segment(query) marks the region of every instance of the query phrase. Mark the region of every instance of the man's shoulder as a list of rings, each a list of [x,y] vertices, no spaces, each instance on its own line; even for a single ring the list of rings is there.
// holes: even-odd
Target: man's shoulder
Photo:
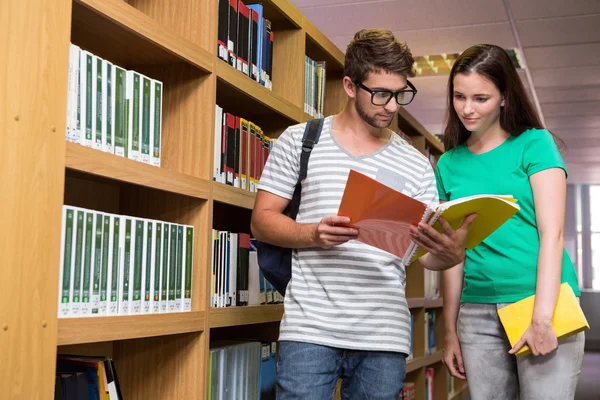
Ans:
[[[393,131],[393,142],[392,144],[394,147],[410,157],[419,161],[419,167],[425,166],[429,162],[428,158],[415,147],[404,139],[399,135]]]

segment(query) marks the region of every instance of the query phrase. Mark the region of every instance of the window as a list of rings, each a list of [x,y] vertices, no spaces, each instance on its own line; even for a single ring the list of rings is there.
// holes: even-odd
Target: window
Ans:
[[[592,274],[591,272],[592,281],[591,288],[595,290],[600,290],[600,209],[597,204],[600,204],[600,186],[589,186],[589,203],[590,223],[591,245],[591,258]]]

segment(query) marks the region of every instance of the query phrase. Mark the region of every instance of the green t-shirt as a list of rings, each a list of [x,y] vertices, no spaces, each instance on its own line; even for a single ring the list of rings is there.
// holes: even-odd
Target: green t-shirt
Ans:
[[[518,201],[520,208],[518,212],[474,249],[466,251],[464,287],[461,302],[491,303],[514,302],[531,295],[535,294],[537,275],[537,264],[540,245],[536,220],[533,194],[529,179],[531,175],[543,170],[556,167],[561,168],[567,173],[564,163],[551,134],[547,130],[531,129],[516,137],[510,137],[499,146],[483,154],[474,154],[464,144],[443,154],[438,163],[436,173],[440,202],[473,195],[482,194],[513,195]],[[561,282],[568,282],[576,295],[580,295],[575,269],[565,249],[563,255]]]

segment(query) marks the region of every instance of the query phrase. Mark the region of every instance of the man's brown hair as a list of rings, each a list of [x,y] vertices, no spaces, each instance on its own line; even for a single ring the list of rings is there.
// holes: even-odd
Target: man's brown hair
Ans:
[[[414,60],[410,50],[406,44],[398,41],[390,30],[386,29],[362,29],[355,34],[352,41],[348,44],[345,56],[344,73],[347,76],[353,81],[358,81],[362,82],[370,72],[383,72],[400,74],[412,78],[415,74],[413,68]]]

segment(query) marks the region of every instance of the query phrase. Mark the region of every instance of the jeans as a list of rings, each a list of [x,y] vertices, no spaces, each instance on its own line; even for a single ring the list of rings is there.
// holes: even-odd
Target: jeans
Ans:
[[[403,385],[406,374],[406,355],[402,353],[392,352],[346,350],[308,343],[289,341],[281,341],[279,358],[277,366],[277,400],[331,400],[334,395],[338,378],[343,378],[341,396],[343,400],[397,400]]]
[[[457,328],[471,400],[573,400],[582,365],[584,352],[584,332],[560,341],[558,349],[551,353],[543,356],[526,355],[517,357],[508,353],[511,347],[496,310],[508,304],[486,304],[464,303],[460,306]]]

